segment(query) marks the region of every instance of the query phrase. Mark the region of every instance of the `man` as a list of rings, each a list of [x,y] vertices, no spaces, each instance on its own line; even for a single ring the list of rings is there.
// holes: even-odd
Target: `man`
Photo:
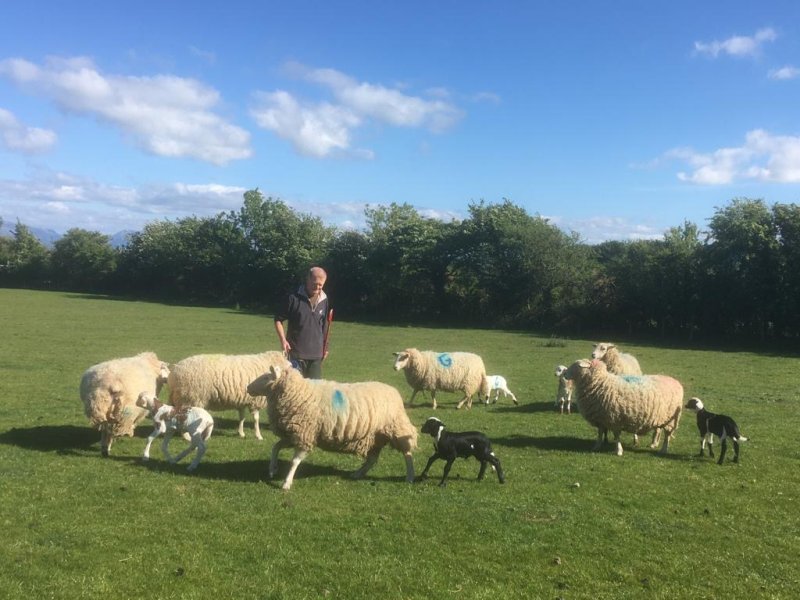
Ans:
[[[326,331],[329,325],[327,319],[329,308],[328,298],[323,289],[328,274],[320,267],[312,267],[308,272],[305,283],[299,287],[297,291],[289,295],[285,308],[274,316],[274,325],[283,350],[300,370],[305,378],[322,379],[322,361],[328,356],[328,349],[324,347]],[[287,333],[283,324],[285,320],[289,321]]]

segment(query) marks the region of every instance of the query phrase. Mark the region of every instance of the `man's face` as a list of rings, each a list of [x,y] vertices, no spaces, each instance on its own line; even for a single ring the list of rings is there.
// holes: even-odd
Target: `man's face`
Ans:
[[[326,280],[326,278],[323,274],[317,273],[313,273],[308,278],[306,282],[306,290],[309,298],[317,297],[322,290]]]

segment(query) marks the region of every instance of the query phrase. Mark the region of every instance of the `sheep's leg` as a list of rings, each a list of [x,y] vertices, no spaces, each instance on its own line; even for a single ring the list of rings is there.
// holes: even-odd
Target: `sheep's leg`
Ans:
[[[669,442],[672,435],[672,431],[664,427],[664,440],[661,449],[659,450],[659,454],[663,455],[667,453],[669,446]]]
[[[148,437],[143,453],[143,460],[148,461],[150,457],[150,449],[153,442],[161,433],[160,429],[157,425],[153,431]]]
[[[352,479],[362,479],[371,468],[377,463],[382,447],[371,450],[368,454],[365,461],[359,469],[352,473]]]
[[[443,475],[441,480],[438,486],[442,487],[446,486],[446,480],[455,458],[448,458],[444,468]]]
[[[617,456],[622,456],[623,454],[623,448],[622,443],[620,439],[620,431],[613,431],[614,436],[614,440],[617,448],[616,451]]]
[[[288,440],[280,439],[272,446],[271,456],[269,466],[269,475],[270,479],[274,478],[277,473],[278,467],[278,457],[280,450],[288,447],[291,445]]]
[[[634,433],[633,436],[633,445],[634,447],[638,447],[639,442],[639,438],[638,434]]]
[[[596,442],[593,447],[592,450],[596,452],[600,450],[602,446],[605,432],[604,428],[598,428],[597,431],[598,433]]]
[[[172,459],[170,462],[174,464],[179,462],[193,451],[200,448],[201,444],[203,447],[203,454],[205,451],[205,446],[200,435],[198,434],[193,434],[191,437],[191,444],[185,449]],[[190,471],[197,467],[196,463],[194,463],[189,468]]]
[[[705,436],[701,436],[701,438],[699,456],[702,457],[704,456],[704,452],[706,444],[706,440]]]
[[[435,452],[429,459],[425,467],[422,472],[415,480],[419,481],[425,478],[429,469],[436,460],[441,457]]]
[[[432,404],[432,408],[434,411],[437,407],[437,404],[435,394],[436,396],[436,390],[432,390],[431,392]]]
[[[238,409],[239,419],[238,432],[239,438],[245,438],[244,426],[246,415],[244,407]]]
[[[176,430],[170,428],[167,431],[162,442],[162,452],[164,456],[166,461],[170,463],[174,463],[173,457],[170,455],[168,447],[171,440]]]
[[[471,408],[471,395],[467,395],[465,392],[465,395],[463,399],[457,404],[457,409],[461,409],[464,404],[467,403],[467,409]]]
[[[404,457],[406,464],[407,475],[406,479],[408,483],[412,483],[415,481],[414,466],[413,460],[411,452],[405,452]]]
[[[517,405],[519,404],[517,399],[515,395],[509,390],[508,389],[508,393],[511,397],[514,404]]]
[[[299,465],[302,461],[307,456],[308,452],[304,450],[296,449],[293,457],[291,462],[291,466],[288,474],[282,486],[282,490],[289,490],[291,487],[293,481],[294,475]]]
[[[419,390],[415,389],[414,389],[410,398],[409,402],[409,406],[413,406],[414,400]]]
[[[264,441],[260,430],[260,422],[259,409],[256,408],[254,409],[251,408],[251,414],[253,418],[254,422],[254,426],[255,436],[259,441]]]
[[[713,446],[713,434],[708,433],[706,436],[709,452],[709,456],[713,458],[714,457]]]
[[[103,424],[101,431],[101,453],[103,457],[108,457],[114,440],[110,424]]]
[[[494,453],[495,452],[490,452],[488,459],[495,471],[498,477],[499,483],[503,484],[505,481],[505,477],[499,460]]]
[[[739,442],[735,439],[733,439],[734,455],[733,461],[734,463],[738,463],[739,457]]]
[[[721,436],[721,447],[719,460],[717,462],[720,466],[723,462],[727,449],[727,439],[725,435]]]
[[[483,480],[488,463],[485,459],[480,461],[480,468],[479,473],[477,479],[479,480]]]

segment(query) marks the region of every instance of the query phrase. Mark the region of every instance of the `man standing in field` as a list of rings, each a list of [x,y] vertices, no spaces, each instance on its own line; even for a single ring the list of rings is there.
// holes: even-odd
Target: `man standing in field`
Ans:
[[[309,269],[305,283],[299,287],[297,291],[289,295],[285,307],[274,316],[274,325],[283,350],[289,358],[301,371],[305,378],[322,379],[322,362],[327,356],[326,335],[329,324],[327,317],[329,312],[329,300],[323,289],[328,275],[323,269],[315,266]],[[284,329],[284,323],[288,319],[288,331]]]

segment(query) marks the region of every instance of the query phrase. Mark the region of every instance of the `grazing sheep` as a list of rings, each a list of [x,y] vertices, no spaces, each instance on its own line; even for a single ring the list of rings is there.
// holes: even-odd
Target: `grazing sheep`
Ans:
[[[506,379],[500,375],[485,375],[482,379],[480,396],[485,398],[485,402],[488,406],[490,402],[490,397],[494,392],[494,404],[499,398],[500,392],[502,392],[505,398],[510,396],[514,404],[518,406],[518,402],[514,394],[509,390]]]
[[[472,405],[472,396],[479,392],[483,378],[486,372],[482,358],[476,354],[464,352],[446,352],[420,351],[414,347],[395,353],[394,370],[404,370],[406,380],[413,390],[409,403],[411,406],[418,391],[431,391],[433,410],[437,407],[435,395],[437,391],[455,392],[460,391],[464,393],[464,397],[456,407],[460,409],[466,402],[468,410]]]
[[[248,393],[255,396],[266,396],[271,430],[280,438],[272,448],[269,470],[270,477],[274,477],[277,471],[279,450],[292,446],[295,450],[289,472],[282,486],[283,490],[290,490],[297,467],[312,449],[317,446],[327,450],[350,453],[365,457],[365,462],[354,474],[355,478],[363,477],[376,463],[383,447],[388,444],[405,455],[407,481],[414,482],[412,451],[416,447],[417,432],[406,413],[401,396],[395,388],[380,382],[338,383],[333,381],[304,379],[299,371],[289,367],[274,366],[247,386]]]
[[[695,411],[697,415],[697,424],[701,435],[700,456],[704,456],[704,449],[707,441],[709,450],[709,456],[713,458],[713,435],[717,435],[720,439],[722,446],[718,463],[722,465],[727,449],[727,441],[729,437],[733,440],[734,452],[733,462],[738,464],[739,454],[739,442],[746,442],[748,438],[741,436],[738,426],[734,420],[729,416],[712,413],[705,408],[703,402],[698,398],[692,397],[687,404],[686,408]]]
[[[239,414],[238,436],[244,437],[244,423],[247,409],[253,415],[255,436],[259,440],[263,439],[260,429],[259,410],[265,406],[265,398],[249,396],[246,385],[274,365],[288,365],[287,361],[282,352],[268,351],[260,354],[236,355],[210,354],[196,355],[186,358],[172,366],[168,382],[170,390],[170,403],[176,407],[196,406],[210,410],[237,409]]]
[[[476,431],[462,432],[447,432],[442,421],[434,417],[430,417],[421,428],[422,432],[431,435],[434,439],[434,453],[429,459],[418,479],[421,480],[425,478],[430,467],[438,458],[446,461],[442,478],[439,485],[444,488],[451,467],[456,458],[467,458],[473,456],[480,461],[478,480],[483,480],[487,464],[491,464],[496,473],[501,484],[505,482],[503,471],[499,460],[492,450],[491,442],[485,434]]]
[[[573,389],[573,382],[568,380],[564,377],[564,373],[567,371],[567,367],[563,365],[558,365],[555,370],[555,374],[558,379],[558,388],[555,402],[555,406],[559,408],[561,414],[563,414],[566,406],[567,415],[571,413],[571,409]]]
[[[80,396],[84,406],[84,412],[89,419],[91,426],[99,429],[101,433],[101,452],[104,457],[109,456],[113,442],[117,437],[133,435],[136,424],[146,416],[146,412],[135,405],[140,392],[146,392],[157,396],[170,373],[167,364],[159,360],[154,352],[144,352],[132,357],[116,358],[92,366],[83,373],[80,383]]]
[[[181,409],[159,402],[157,398],[143,391],[136,401],[136,405],[147,410],[154,423],[154,431],[148,436],[143,455],[143,460],[149,460],[149,453],[152,442],[161,434],[165,434],[162,444],[162,451],[167,461],[173,464],[178,462],[196,449],[197,454],[187,469],[190,473],[195,470],[206,451],[206,442],[212,433],[214,425],[213,419],[207,411],[198,407],[185,407]],[[168,448],[170,440],[176,432],[189,434],[191,445],[173,458],[169,453]]]
[[[662,375],[622,376],[609,373],[606,364],[598,360],[578,360],[567,369],[564,377],[574,382],[580,412],[589,423],[598,429],[598,439],[594,449],[599,449],[604,431],[613,431],[617,448],[617,455],[621,456],[623,452],[619,436],[622,431],[641,433],[658,428],[664,428],[665,438],[660,453],[667,453],[670,439],[678,426],[683,406],[683,387],[676,379]]]

